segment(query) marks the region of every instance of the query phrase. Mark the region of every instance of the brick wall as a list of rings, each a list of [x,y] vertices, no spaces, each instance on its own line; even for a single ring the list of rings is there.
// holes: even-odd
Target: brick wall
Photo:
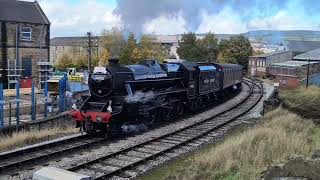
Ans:
[[[281,76],[277,75],[276,77],[277,83],[278,81],[281,89],[292,89],[297,88],[300,82],[298,77],[291,77]]]

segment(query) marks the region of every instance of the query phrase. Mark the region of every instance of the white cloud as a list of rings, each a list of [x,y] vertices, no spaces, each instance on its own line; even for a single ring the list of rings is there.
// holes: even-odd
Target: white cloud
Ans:
[[[76,4],[71,5],[62,0],[41,0],[39,2],[44,11],[51,22],[51,33],[52,37],[57,36],[80,36],[86,34],[87,31],[91,31],[96,34],[100,33],[102,29],[109,29],[113,27],[122,27],[121,20],[119,16],[112,14],[113,7],[109,7],[103,3],[99,3],[95,0],[83,0]]]
[[[186,26],[186,22],[182,15],[182,14],[181,10],[179,13],[172,15],[162,15],[145,23],[144,22],[143,29],[144,33],[151,34],[165,34],[163,35],[170,34],[177,34],[187,32]]]
[[[232,11],[232,9],[228,7],[224,7],[218,14],[209,15],[207,11],[203,11],[202,14],[202,21],[196,32],[201,33],[209,32],[210,31],[214,33],[222,33],[226,34],[241,33],[248,31],[247,30],[246,26],[241,19],[239,15]]]
[[[121,28],[124,26],[120,16],[112,13],[116,5],[109,5],[105,1],[95,0],[79,0],[75,3],[69,3],[72,1],[60,0],[38,0],[41,6],[51,22],[51,36],[81,36],[85,35],[87,31],[91,31],[96,34],[100,33],[102,29],[109,29],[113,27]],[[261,18],[255,17],[247,19],[247,15],[240,14],[229,6],[225,6],[217,14],[211,14],[211,12],[204,10],[201,13],[201,22],[199,26],[195,31],[198,33],[202,33],[210,31],[216,33],[242,33],[251,30],[269,29],[272,30],[295,30],[299,29],[318,30],[320,29],[320,25],[317,18],[310,18],[302,8],[298,13],[295,6],[293,8],[287,7],[282,9],[270,16]],[[177,34],[186,32],[191,30],[183,16],[182,11],[180,11],[173,14],[164,14],[154,19],[149,20],[143,24],[143,32],[151,34]]]
[[[263,18],[255,18],[249,21],[248,24],[248,28],[253,30],[257,29],[276,30],[301,30],[306,29],[311,30],[315,30],[319,29],[318,24],[310,21],[308,18],[299,17],[292,15],[291,15],[285,11],[278,11],[275,15]]]

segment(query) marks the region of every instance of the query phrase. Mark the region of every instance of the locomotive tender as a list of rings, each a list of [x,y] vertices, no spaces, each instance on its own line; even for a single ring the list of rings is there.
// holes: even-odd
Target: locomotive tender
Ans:
[[[195,111],[215,101],[223,94],[236,89],[240,89],[243,78],[242,66],[235,64],[195,63],[190,62],[183,60],[168,60],[161,64],[152,59],[142,60],[139,64],[123,66],[119,64],[117,59],[110,59],[107,67],[96,67],[94,71],[89,77],[88,83],[91,95],[87,98],[80,109],[71,111],[71,117],[76,120],[77,126],[82,128],[85,132],[94,132],[98,131],[109,134],[119,134],[125,125],[133,123],[142,123],[146,125],[151,125],[157,121],[163,121],[173,119],[179,117],[186,111]]]

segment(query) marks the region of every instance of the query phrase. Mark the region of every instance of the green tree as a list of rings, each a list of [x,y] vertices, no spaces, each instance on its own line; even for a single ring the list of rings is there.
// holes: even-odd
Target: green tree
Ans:
[[[108,59],[109,59],[111,55],[109,51],[107,50],[109,49],[101,49],[99,53],[99,63],[97,64],[104,66],[108,64]]]
[[[181,40],[179,40],[178,45],[177,52],[180,58],[182,59],[195,60],[199,60],[199,56],[200,56],[199,50],[197,44],[197,39],[195,33],[191,32],[190,32],[186,34],[183,34]]]
[[[159,43],[155,43],[155,39],[151,36],[147,35],[143,35],[140,40],[139,45],[138,43],[138,48],[135,49],[133,55],[133,59],[135,59],[135,61],[139,61],[142,59],[156,59],[161,61],[165,59],[168,55],[169,49],[168,51],[167,46],[162,45]]]
[[[76,67],[78,70],[82,69],[86,69],[88,66],[88,57],[86,55],[82,55],[80,56],[79,56],[75,58],[75,62],[74,62],[76,66]]]
[[[125,46],[126,44],[126,40],[124,39],[123,32],[120,30],[116,28],[112,28],[111,30],[103,30],[101,34],[100,43],[101,47],[105,49],[107,49],[110,54],[110,57],[119,57],[119,55],[122,50]]]
[[[73,62],[69,55],[67,54],[63,54],[58,60],[58,61],[55,65],[56,68],[60,70],[64,70],[62,71],[66,70],[66,68],[76,67],[76,66]]]
[[[237,35],[239,36],[232,36],[229,40],[225,40],[221,41],[220,45],[219,45],[221,53],[222,58],[219,58],[220,62],[234,63],[239,64],[247,68],[248,64],[248,59],[252,54],[252,47],[248,38],[247,38],[242,35]]]
[[[198,40],[198,44],[197,42],[199,53],[199,59],[204,61],[215,62],[217,58],[219,50],[218,44],[218,40],[215,37],[213,33],[210,32],[206,34],[203,39]]]
[[[146,35],[142,35],[139,43],[137,43],[134,34],[130,33],[128,37],[128,39],[125,46],[120,53],[119,57],[121,65],[122,64],[134,64],[138,62],[143,59],[156,59],[161,61],[165,59],[167,56],[169,51],[169,47],[168,46],[164,46],[158,43],[154,43],[154,40],[152,36]]]
[[[137,43],[133,33],[130,33],[124,47],[121,50],[119,54],[119,60],[121,64],[129,64],[134,63],[134,61],[132,57],[133,52],[136,47],[137,49]]]

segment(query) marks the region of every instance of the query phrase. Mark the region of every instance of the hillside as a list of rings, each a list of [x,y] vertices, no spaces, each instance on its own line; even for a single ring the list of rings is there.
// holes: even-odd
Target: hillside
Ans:
[[[281,31],[265,30],[262,30],[258,31],[250,31],[246,33],[244,33],[245,36],[251,39],[262,40],[260,41],[271,43],[278,43],[282,40],[306,40],[313,41],[320,40],[320,31],[299,30]]]
[[[319,147],[320,143],[320,127],[302,118],[295,114],[281,108],[280,108],[269,113],[253,127],[240,128],[216,144],[209,145],[183,157],[169,163],[165,166],[157,168],[139,179],[141,180],[154,179],[158,179],[162,180],[169,179],[188,179],[192,180],[201,179],[231,179],[250,180],[258,179],[263,171],[267,169],[270,165],[277,164],[286,160],[293,155],[310,155],[315,148]]]
[[[300,30],[276,31],[278,30],[260,30],[256,31],[250,31],[242,34],[252,40],[257,41],[268,44],[278,44],[283,40],[301,40],[316,41],[320,41],[320,31]],[[220,39],[227,39],[231,36],[236,34],[216,34],[216,37]]]

